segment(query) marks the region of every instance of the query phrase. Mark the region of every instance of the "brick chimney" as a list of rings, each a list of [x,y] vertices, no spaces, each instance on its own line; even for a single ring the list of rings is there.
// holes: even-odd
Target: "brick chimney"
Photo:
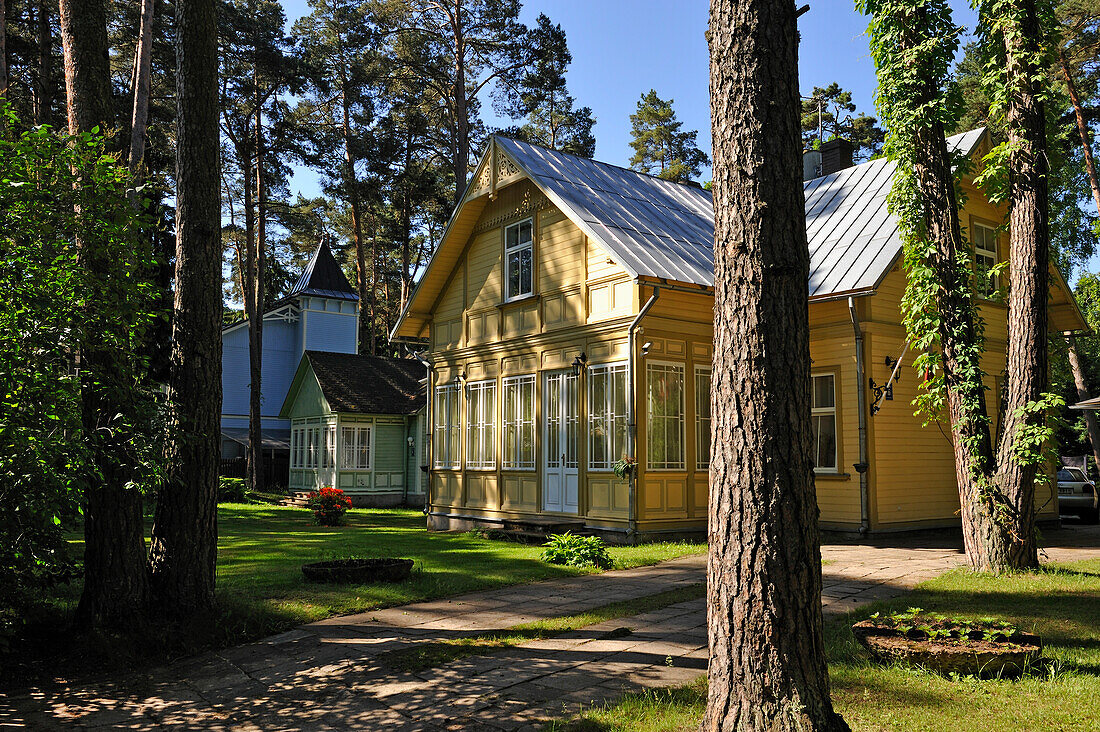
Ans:
[[[841,138],[836,138],[820,144],[821,162],[821,176],[828,175],[852,166],[854,149],[850,142]]]

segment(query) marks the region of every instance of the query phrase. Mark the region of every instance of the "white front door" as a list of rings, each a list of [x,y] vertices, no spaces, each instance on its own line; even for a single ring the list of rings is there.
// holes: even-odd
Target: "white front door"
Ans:
[[[577,449],[578,445],[578,406],[577,402],[578,378],[571,370],[550,373],[545,376],[543,395],[544,433],[543,510],[550,512],[577,513],[579,486]]]

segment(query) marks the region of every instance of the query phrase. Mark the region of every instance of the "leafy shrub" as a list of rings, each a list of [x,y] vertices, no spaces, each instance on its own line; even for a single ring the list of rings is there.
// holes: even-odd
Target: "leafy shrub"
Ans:
[[[603,540],[595,536],[580,536],[568,531],[563,534],[551,535],[549,539],[544,545],[542,559],[548,563],[579,567],[594,566],[604,568],[612,567],[613,562]]]
[[[351,499],[345,495],[342,490],[324,486],[320,491],[316,491],[309,494],[308,499],[309,508],[313,511],[316,523],[325,526],[337,526],[343,523],[344,515],[352,504]]]
[[[902,634],[915,640],[950,641],[983,640],[991,643],[1012,641],[1018,632],[1017,628],[1009,622],[990,617],[973,620],[948,616],[928,611],[918,607],[911,607],[904,611],[899,611],[884,616],[877,612],[869,617],[884,627],[893,628]]]
[[[247,483],[245,479],[241,478],[223,477],[219,478],[219,483],[217,499],[219,503],[244,503],[247,499]]]

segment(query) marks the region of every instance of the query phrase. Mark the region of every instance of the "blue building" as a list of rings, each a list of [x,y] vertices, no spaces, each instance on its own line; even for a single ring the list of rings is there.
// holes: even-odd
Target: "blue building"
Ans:
[[[286,483],[290,444],[290,420],[278,416],[305,351],[353,354],[357,352],[359,298],[335,260],[327,243],[323,240],[295,285],[286,296],[271,304],[263,315],[262,400],[262,432],[265,451],[269,451],[270,466],[267,472],[274,483]],[[249,389],[250,385],[248,327],[246,319],[223,329],[222,387],[223,391],[221,418],[223,460],[245,457],[248,442]]]

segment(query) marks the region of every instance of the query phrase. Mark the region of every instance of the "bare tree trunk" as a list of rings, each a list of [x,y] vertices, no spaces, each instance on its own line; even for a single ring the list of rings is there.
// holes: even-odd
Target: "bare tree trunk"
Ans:
[[[130,477],[101,436],[101,430],[121,409],[108,389],[104,389],[98,376],[111,369],[113,354],[99,345],[105,339],[83,338],[77,358],[80,374],[84,438],[91,445],[94,463],[85,486],[85,582],[76,615],[79,624],[87,626],[126,626],[142,616],[148,599],[149,584],[146,566],[141,493],[130,487]],[[59,5],[64,53],[69,131],[74,135],[99,129],[105,133],[112,122],[111,95],[107,50],[106,15],[102,0],[62,0]],[[107,247],[81,239],[77,244],[81,265],[92,279],[108,276]]]
[[[370,355],[377,355],[377,331],[379,322],[378,311],[378,231],[376,215],[371,213],[371,259],[370,268],[371,276],[370,299],[371,337]]]
[[[998,481],[1005,495],[1011,519],[1006,545],[994,547],[995,554],[988,558],[988,567],[996,571],[1039,567],[1035,526],[1035,480],[1039,465],[1017,458],[1017,443],[1019,431],[1045,425],[1046,414],[1025,412],[1026,406],[1039,400],[1047,389],[1048,370],[1049,186],[1044,103],[1042,99],[1045,76],[1041,58],[1044,41],[1035,0],[1021,0],[1017,7],[1006,13],[1004,36],[1009,92],[1006,125],[1009,146],[1010,244],[1009,270],[1011,279],[1008,304],[1007,391],[998,450]]]
[[[367,299],[366,249],[362,228],[362,214],[356,170],[356,159],[351,138],[351,125],[348,95],[349,86],[346,61],[341,57],[340,75],[341,93],[342,130],[345,156],[345,182],[350,207],[356,259],[357,287],[360,311],[358,341],[358,353],[364,353],[367,346],[365,341],[369,341],[372,349],[375,340],[373,321],[364,316],[363,306]]]
[[[715,337],[712,403],[714,419],[709,516],[708,619],[710,653],[708,703],[701,729],[711,731],[769,730],[774,732],[849,729],[831,705],[822,629],[820,548],[811,452],[808,292],[809,262],[800,171],[800,137],[795,4],[781,0],[712,0],[709,32],[715,196]]]
[[[131,173],[135,177],[144,157],[148,119],[149,99],[151,83],[151,62],[153,25],[156,0],[141,0],[140,30],[135,57],[135,70],[132,89],[133,103],[131,122],[131,136],[128,154],[128,162]]]
[[[1077,349],[1076,337],[1071,334],[1066,336],[1068,357],[1076,388],[1078,401],[1083,401],[1090,398],[1090,393],[1085,375],[1082,367]],[[1093,410],[1081,410],[1085,419],[1096,467],[1100,471],[1100,425]]]
[[[264,490],[264,470],[262,436],[262,375],[264,292],[264,255],[266,235],[266,191],[264,181],[264,142],[262,105],[258,104],[255,115],[256,155],[255,171],[257,206],[256,238],[253,250],[254,262],[251,297],[253,312],[249,320],[250,387],[248,471],[250,487],[254,492]]]
[[[455,136],[452,165],[455,185],[454,203],[457,206],[465,188],[470,152],[468,106],[466,91],[465,37],[463,32],[462,19],[463,0],[454,0],[453,16],[454,64],[454,84],[453,88]]]
[[[49,0],[38,0],[38,41],[39,49],[38,69],[34,97],[34,115],[36,124],[49,124],[53,122],[52,108],[55,96],[53,69],[53,32],[51,21],[50,8],[52,4]]]
[[[1075,117],[1081,141],[1087,173],[1089,177],[1090,185],[1098,212],[1100,212],[1100,187],[1088,134],[1088,130],[1076,86],[1071,73],[1064,51],[1060,50],[1058,55],[1070,98],[1075,113]]]
[[[221,353],[221,257],[219,172],[218,67],[216,0],[176,0],[177,116],[176,282],[166,461],[166,479],[157,499],[151,555],[154,589],[159,607],[165,614],[181,616],[213,607],[217,541],[216,494],[220,453]]]

